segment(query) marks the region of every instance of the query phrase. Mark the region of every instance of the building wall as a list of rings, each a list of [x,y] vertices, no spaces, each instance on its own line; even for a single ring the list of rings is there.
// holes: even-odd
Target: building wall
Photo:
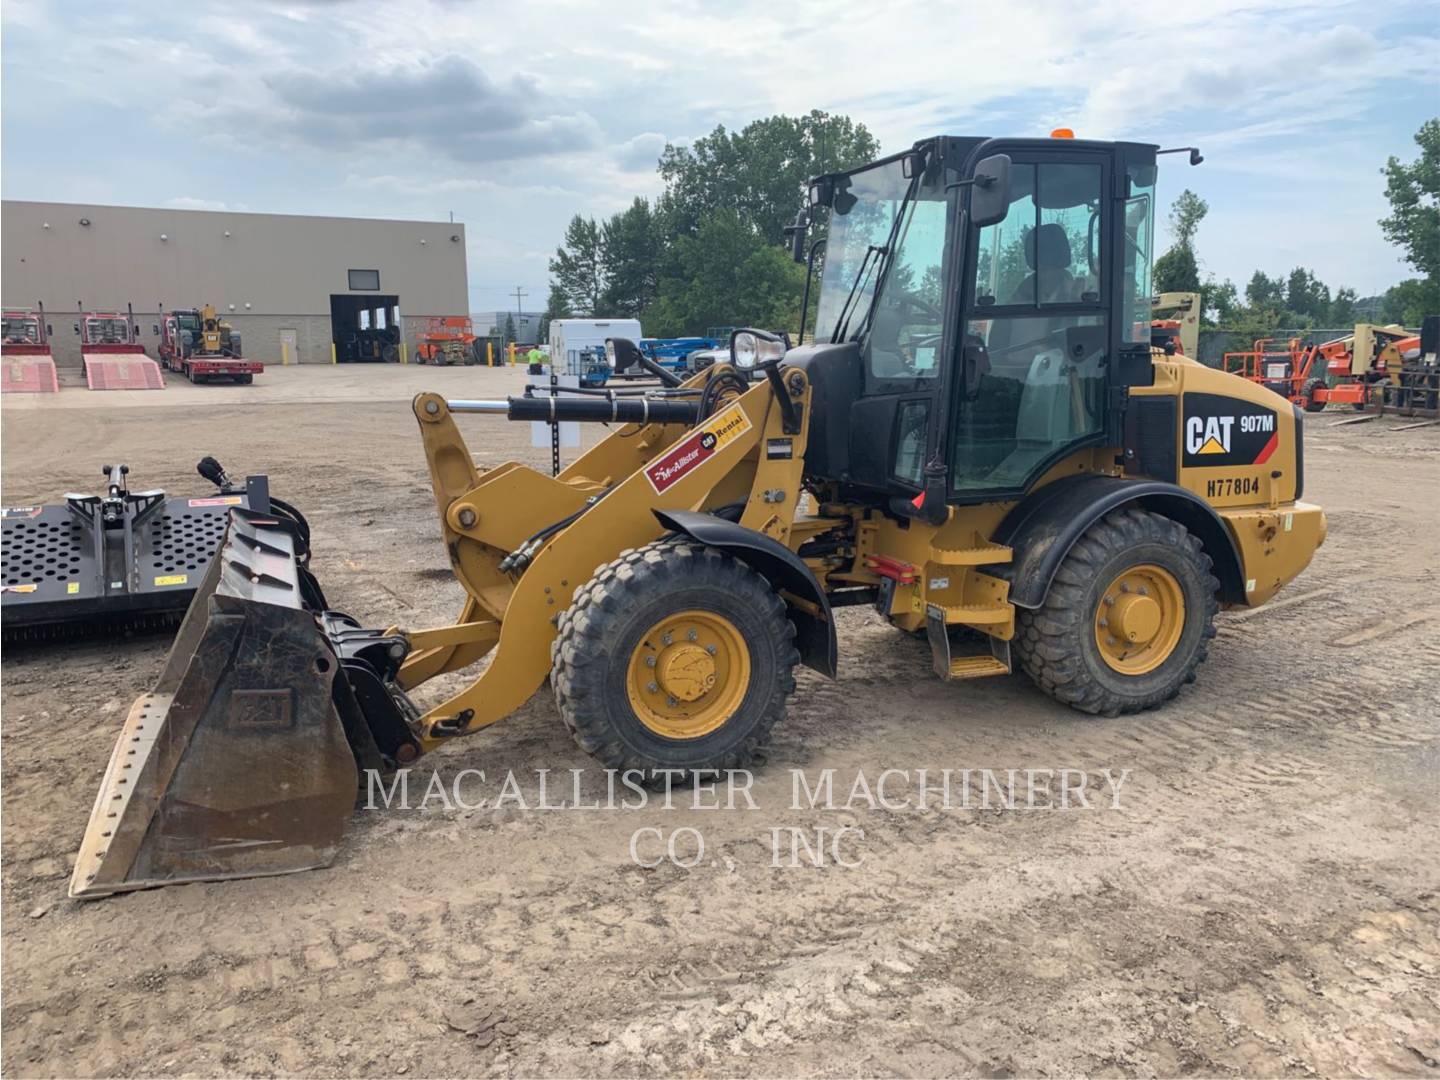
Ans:
[[[513,319],[515,323],[517,342],[531,344],[538,342],[539,325],[543,317],[543,312],[524,312],[502,311],[472,312],[471,317],[476,334],[483,336],[503,336],[507,316]]]
[[[463,224],[118,207],[5,200],[0,208],[0,283],[5,307],[31,308],[41,301],[53,330],[52,347],[58,364],[75,367],[80,361],[79,339],[73,332],[78,302],[87,310],[121,310],[133,304],[142,344],[155,356],[157,311],[211,305],[241,333],[245,354],[268,363],[281,363],[281,329],[296,329],[299,355],[289,362],[328,363],[331,357],[330,294],[398,295],[409,356],[414,354],[416,324],[425,316],[464,314],[469,309]],[[349,290],[349,269],[379,270],[379,292]]]

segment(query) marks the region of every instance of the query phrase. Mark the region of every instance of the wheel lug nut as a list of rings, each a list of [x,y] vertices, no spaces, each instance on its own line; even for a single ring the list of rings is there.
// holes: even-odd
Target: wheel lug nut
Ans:
[[[687,640],[693,642],[697,640],[698,634],[696,630],[692,629],[687,632]]]
[[[656,658],[653,656],[647,656],[645,661],[647,667],[654,668],[656,665]]]
[[[1112,646],[1117,644],[1117,639],[1113,636],[1107,636],[1107,644],[1112,645]]]
[[[706,652],[712,656],[716,654],[717,650],[716,646],[712,644],[706,646]]]
[[[662,640],[663,644],[668,645],[672,643],[673,637],[671,633],[668,631],[662,634]]]
[[[1108,628],[1108,619],[1101,618],[1098,625],[1102,628]]]
[[[669,707],[673,708],[677,706],[678,702],[676,698],[672,696],[667,699],[667,703]]]
[[[653,693],[658,691],[658,686],[656,682],[652,681],[648,683],[647,688],[648,691]]]
[[[1112,596],[1105,596],[1104,602],[1106,606],[1113,606],[1115,602],[1115,598]]]

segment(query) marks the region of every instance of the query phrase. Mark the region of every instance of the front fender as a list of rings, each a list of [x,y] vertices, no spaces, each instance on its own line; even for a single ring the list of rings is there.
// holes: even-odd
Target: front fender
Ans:
[[[654,515],[667,530],[684,535],[697,542],[720,550],[753,568],[776,588],[808,602],[818,614],[786,599],[789,616],[796,629],[796,640],[802,663],[832,679],[837,676],[838,652],[833,616],[824,590],[803,560],[786,546],[761,533],[711,514],[701,512],[655,509]]]
[[[1054,574],[1073,545],[1090,526],[1115,509],[1133,504],[1177,521],[1199,538],[1220,582],[1220,598],[1224,603],[1238,604],[1246,602],[1240,557],[1227,527],[1209,504],[1195,493],[1171,483],[1092,475],[1064,478],[1031,493],[1009,512],[994,534],[993,541],[1013,548],[1012,564],[1003,572],[990,571],[1010,580],[1010,601],[1020,608],[1037,609],[1043,604]]]

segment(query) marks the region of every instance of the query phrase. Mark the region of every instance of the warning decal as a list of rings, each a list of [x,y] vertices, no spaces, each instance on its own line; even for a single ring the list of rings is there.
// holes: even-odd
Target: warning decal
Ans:
[[[736,403],[703,422],[701,426],[646,467],[645,472],[656,494],[662,494],[724,447],[742,436],[752,428],[745,411]]]
[[[191,507],[226,506],[239,505],[243,502],[242,496],[224,496],[222,497],[197,498],[189,499],[187,505]]]
[[[154,586],[164,586],[183,585],[188,582],[188,575],[184,574],[168,575],[156,576],[154,579]]]
[[[33,518],[39,516],[43,510],[43,506],[23,506],[19,507],[6,507],[0,510],[0,514],[4,519],[21,518]]]

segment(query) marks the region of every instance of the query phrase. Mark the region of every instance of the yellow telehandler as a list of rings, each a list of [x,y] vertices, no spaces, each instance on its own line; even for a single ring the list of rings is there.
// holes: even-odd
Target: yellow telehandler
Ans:
[[[1304,502],[1301,414],[1265,388],[1151,347],[1150,275],[1156,146],[1079,140],[937,137],[853,171],[816,177],[789,237],[795,257],[813,267],[823,249],[813,342],[795,347],[766,331],[736,330],[725,361],[681,381],[622,339],[609,344],[617,369],[650,368],[660,386],[464,402],[425,392],[413,402],[451,567],[468,596],[453,626],[368,629],[330,607],[307,567],[310,529],[288,506],[237,508],[154,690],[127,717],[78,856],[70,893],[88,897],[159,884],[289,872],[328,864],[367,770],[390,771],[508,716],[550,680],[560,716],[579,745],[607,768],[641,773],[746,767],[785,713],[797,663],[836,675],[836,608],[868,604],[902,630],[926,635],[939,678],[966,679],[1023,670],[1050,696],[1081,711],[1112,716],[1152,708],[1175,696],[1204,661],[1219,607],[1263,604],[1305,567],[1326,535],[1323,511]],[[479,471],[454,421],[462,413],[502,413],[516,420],[606,422],[610,433],[554,478],[515,462]],[[411,695],[430,678],[491,660],[465,689],[425,709]],[[807,244],[816,216],[828,218],[824,239]]]

